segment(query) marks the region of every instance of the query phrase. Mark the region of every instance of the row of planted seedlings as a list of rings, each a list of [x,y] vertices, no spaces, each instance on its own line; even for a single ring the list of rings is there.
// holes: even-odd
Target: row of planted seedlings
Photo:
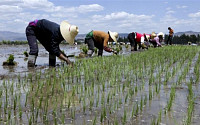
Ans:
[[[143,122],[150,123],[158,114],[157,123],[163,122],[161,120],[162,112],[167,106],[162,107],[157,104],[158,108],[155,110],[160,113],[150,112],[151,117],[149,118],[146,112],[151,109],[153,100],[160,96],[160,92],[164,92],[164,86],[168,84],[170,78],[176,75],[177,69],[181,69],[182,64],[188,59],[187,55],[182,54],[185,49],[189,49],[186,47],[182,48],[183,47],[177,47],[169,48],[171,47],[153,49],[140,53],[135,53],[130,55],[103,57],[97,57],[89,59],[76,60],[73,68],[67,67],[54,68],[44,72],[40,71],[30,74],[25,75],[25,77],[21,78],[19,73],[17,80],[7,80],[3,81],[3,87],[1,90],[1,122],[16,124],[18,123],[31,124],[37,124],[41,123],[48,124],[68,124],[72,123],[77,124],[99,124],[103,123],[108,124],[121,124]],[[174,100],[174,89],[171,89],[171,92],[167,91],[166,93],[173,93],[169,95]],[[174,75],[170,75],[170,67],[178,67],[173,70]],[[166,105],[172,105],[168,104],[166,99]],[[140,120],[145,117],[145,120]],[[177,64],[179,66],[172,66]],[[193,48],[188,50],[193,50]]]
[[[189,69],[189,72],[187,76],[186,77],[185,81],[186,81],[188,93],[187,94],[187,114],[185,115],[184,124],[192,124],[196,122],[199,122],[197,117],[195,116],[199,116],[199,111],[194,109],[199,109],[199,100],[196,98],[199,98],[199,73],[200,69],[199,71],[200,61],[200,52],[195,56],[197,57],[193,59],[196,61],[193,61],[191,65],[193,65],[193,67]]]
[[[186,79],[185,80],[187,74],[188,76],[189,70],[192,66],[190,65],[193,63],[195,63],[195,58],[197,57],[198,57],[199,50],[196,49],[198,48],[188,48],[186,47],[181,49],[185,50],[182,52],[186,54],[181,56],[181,60],[174,62],[176,60],[171,60],[172,68],[164,73],[166,76],[163,82],[164,88],[164,90],[168,90],[169,87],[171,90],[169,96],[168,94],[168,98],[169,98],[165,107],[164,110],[165,116],[167,113],[170,121],[171,118],[172,122],[172,123],[169,124],[182,124],[184,121],[184,115],[181,114],[187,114],[187,108],[184,107],[186,107],[185,104],[187,104],[187,99],[185,98],[187,93],[187,89],[185,90],[181,90],[184,89],[186,86],[187,88]],[[153,118],[152,124],[156,124],[156,120],[154,119]],[[176,93],[178,90],[178,97],[175,98]],[[173,105],[175,105],[173,109],[172,107],[172,103],[176,103]],[[160,121],[160,115],[159,115],[157,120]],[[194,73],[194,70],[193,70],[189,73]],[[165,69],[168,69],[168,65],[167,68]],[[175,54],[176,56],[175,52],[173,55]],[[184,113],[179,113],[182,112]]]

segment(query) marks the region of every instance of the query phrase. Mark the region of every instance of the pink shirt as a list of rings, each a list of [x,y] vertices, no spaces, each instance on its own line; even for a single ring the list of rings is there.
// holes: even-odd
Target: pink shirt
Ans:
[[[158,46],[162,46],[161,45],[159,41],[159,37],[158,36],[153,39],[156,41],[156,42]]]

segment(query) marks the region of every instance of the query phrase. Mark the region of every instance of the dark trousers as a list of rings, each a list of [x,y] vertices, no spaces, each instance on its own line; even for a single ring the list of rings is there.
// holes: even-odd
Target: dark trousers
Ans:
[[[26,29],[26,35],[30,49],[29,55],[34,55],[38,56],[39,49],[38,48],[37,38],[35,32],[35,26],[29,25],[28,25]],[[53,54],[49,53],[49,65],[51,66],[55,66],[56,62],[56,56]]]
[[[157,46],[157,44],[155,40],[149,40],[150,43],[153,44],[154,48],[158,47]]]
[[[102,56],[103,54],[103,45],[101,45],[96,42],[95,42],[93,38],[85,38],[85,44],[89,45],[88,46],[88,49],[94,51],[94,47],[96,47],[98,50],[98,56]]]
[[[30,25],[29,24],[26,28],[26,35],[27,39],[30,49],[30,50],[29,54],[32,55],[36,55],[37,57],[38,53],[39,49],[38,51],[38,45],[36,36],[34,31],[35,27]]]
[[[168,44],[172,45],[172,37],[174,37],[169,35],[167,41],[166,42],[167,46]]]
[[[134,47],[134,51],[137,51],[137,43],[135,37],[136,34],[135,33],[132,33],[128,34],[128,39],[130,43],[131,47]]]

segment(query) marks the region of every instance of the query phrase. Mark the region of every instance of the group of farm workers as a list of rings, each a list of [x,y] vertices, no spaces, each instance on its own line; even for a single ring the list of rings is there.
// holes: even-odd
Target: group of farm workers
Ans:
[[[78,27],[74,25],[72,25],[66,21],[62,21],[60,25],[58,25],[58,24],[45,19],[40,19],[42,20],[36,20],[29,22],[28,26],[26,28],[26,35],[30,49],[28,60],[28,67],[34,67],[35,65],[36,60],[39,51],[38,48],[37,40],[40,42],[49,53],[49,66],[55,66],[56,62],[56,57],[57,57],[66,62],[67,64],[72,65],[72,63],[64,53],[60,50],[59,45],[63,40],[65,40],[70,44],[74,44],[74,40],[79,31]],[[85,38],[85,42],[88,46],[88,56],[91,57],[94,51],[95,46],[98,50],[98,56],[102,56],[103,54],[103,50],[104,50],[111,53],[117,54],[118,53],[108,46],[108,42],[117,42],[118,34],[117,32],[113,32],[109,31],[107,33],[102,31],[97,31],[93,30],[87,34]],[[135,32],[133,32],[127,35],[131,46],[131,51],[137,51],[137,45],[139,45],[139,48],[144,48],[148,49],[149,43],[149,42],[153,44],[154,47],[161,46],[163,45],[159,44],[162,42],[164,38],[164,34],[161,32],[156,35],[156,33],[152,31],[152,34],[143,34]],[[169,32],[169,36],[167,41],[167,45],[169,41],[171,46],[172,43],[173,31],[170,27],[168,28]]]

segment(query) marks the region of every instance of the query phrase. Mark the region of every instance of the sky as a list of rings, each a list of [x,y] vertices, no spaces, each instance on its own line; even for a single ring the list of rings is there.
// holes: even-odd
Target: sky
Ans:
[[[200,0],[0,0],[0,31],[9,31],[21,33],[25,33],[25,29],[29,22],[38,19],[47,19],[51,21],[55,22],[59,24],[64,20],[68,21],[70,24],[78,26],[80,34],[84,34],[89,32],[92,30],[99,30],[107,32],[109,30],[114,32],[123,33],[135,32],[144,33],[159,32],[168,33],[168,27],[174,28],[174,32],[191,31],[200,31]]]

